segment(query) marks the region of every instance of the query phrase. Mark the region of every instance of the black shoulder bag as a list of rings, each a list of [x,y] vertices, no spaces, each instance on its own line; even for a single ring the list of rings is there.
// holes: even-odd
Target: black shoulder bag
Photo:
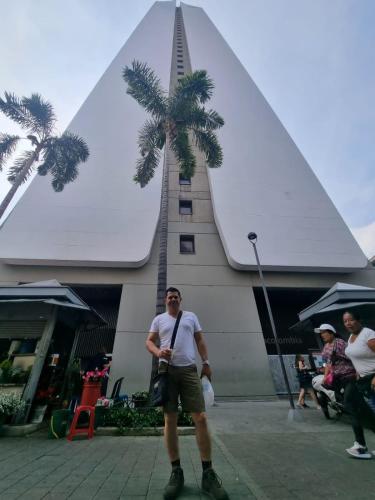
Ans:
[[[167,370],[165,372],[156,374],[152,380],[151,389],[150,402],[151,406],[155,407],[164,406],[168,400],[168,362],[167,366]],[[170,349],[173,349],[175,342],[177,332],[180,321],[182,315],[182,311],[180,311],[176,319],[170,345]]]

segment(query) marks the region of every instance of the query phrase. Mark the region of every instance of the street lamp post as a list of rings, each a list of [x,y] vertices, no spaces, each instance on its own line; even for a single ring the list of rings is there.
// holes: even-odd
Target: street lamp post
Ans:
[[[262,271],[258,254],[256,246],[257,238],[257,234],[253,232],[248,233],[248,238],[253,247],[257,264],[258,270],[263,291],[268,313],[273,335],[275,340],[275,343],[283,374],[284,380],[288,393],[291,410],[295,410],[294,400],[291,392],[290,385],[288,380],[284,362],[281,352],[278,338],[271,308],[266,287],[265,284]]]

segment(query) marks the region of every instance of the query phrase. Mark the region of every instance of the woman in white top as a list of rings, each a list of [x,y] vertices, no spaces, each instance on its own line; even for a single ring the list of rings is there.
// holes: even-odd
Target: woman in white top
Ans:
[[[374,394],[375,388],[375,331],[362,326],[359,315],[351,311],[346,311],[343,316],[344,325],[346,329],[350,334],[345,352],[346,356],[351,360],[357,373],[357,380],[352,383],[345,402],[345,408],[351,417],[352,425],[356,440],[352,448],[346,450],[349,454],[358,458],[373,458],[367,448],[361,418],[365,417],[369,421],[372,428],[375,432],[375,415],[364,401],[363,394],[369,397]]]

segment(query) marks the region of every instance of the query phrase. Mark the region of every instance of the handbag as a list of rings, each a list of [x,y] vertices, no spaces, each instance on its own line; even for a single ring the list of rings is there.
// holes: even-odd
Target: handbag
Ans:
[[[150,403],[152,407],[164,406],[168,400],[168,362],[167,368],[164,372],[156,374],[153,378],[151,386],[151,392]],[[170,345],[170,349],[173,349],[180,320],[182,315],[182,311],[180,311],[176,319]]]
[[[335,342],[334,349],[333,349],[331,357],[331,366],[330,370],[326,376],[325,377],[325,381],[323,385],[323,387],[329,390],[335,390],[336,378],[334,374],[334,369],[333,369],[336,359],[336,340]]]

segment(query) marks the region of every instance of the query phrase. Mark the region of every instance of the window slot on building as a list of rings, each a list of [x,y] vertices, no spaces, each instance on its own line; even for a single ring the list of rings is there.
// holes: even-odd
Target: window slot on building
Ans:
[[[191,185],[191,178],[189,178],[182,175],[184,174],[179,174],[179,184],[182,185]]]
[[[192,200],[179,200],[179,213],[182,215],[192,215]]]
[[[194,254],[195,252],[195,246],[194,235],[180,235],[180,253],[183,254]]]
[[[184,75],[184,72],[182,71],[183,72],[179,71],[176,73],[179,75]]]
[[[183,69],[185,67],[182,65],[177,65],[178,70],[179,69]]]

